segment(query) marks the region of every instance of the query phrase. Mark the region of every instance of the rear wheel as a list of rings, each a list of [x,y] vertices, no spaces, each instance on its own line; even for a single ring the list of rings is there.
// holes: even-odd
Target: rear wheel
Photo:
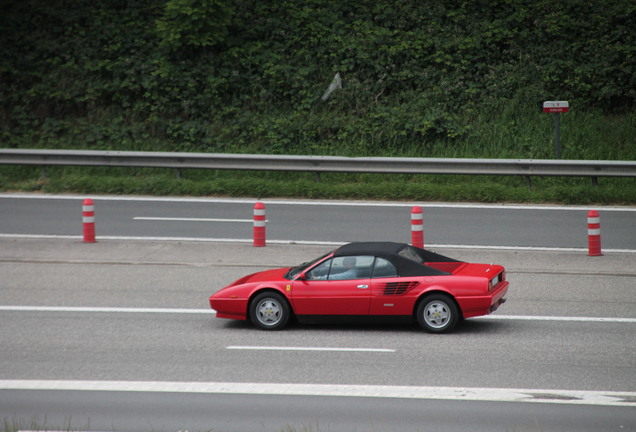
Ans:
[[[290,308],[287,302],[283,296],[274,292],[263,292],[254,298],[250,305],[250,318],[254,325],[265,330],[277,330],[283,328],[288,322],[290,315]]]
[[[434,294],[424,298],[419,305],[416,312],[418,322],[423,329],[429,332],[436,333],[442,333],[447,332],[453,329],[457,323],[460,317],[458,308],[452,298],[443,294]]]

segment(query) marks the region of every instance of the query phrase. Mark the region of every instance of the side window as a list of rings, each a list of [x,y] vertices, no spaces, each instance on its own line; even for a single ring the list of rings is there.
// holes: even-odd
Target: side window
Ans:
[[[329,274],[329,280],[350,280],[355,279],[370,278],[371,270],[374,258],[370,256],[347,256],[345,257],[337,257],[333,258]]]
[[[329,259],[320,264],[307,273],[306,274],[306,280],[327,280],[329,273],[330,268],[333,260]]]
[[[390,262],[383,258],[378,257],[375,261],[375,265],[373,271],[372,278],[376,278],[397,277],[397,268]]]

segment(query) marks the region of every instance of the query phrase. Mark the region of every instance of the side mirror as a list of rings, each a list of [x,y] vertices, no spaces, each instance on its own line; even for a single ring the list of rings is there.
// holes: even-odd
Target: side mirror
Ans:
[[[299,274],[295,279],[296,280],[301,281],[305,281],[306,279],[306,274],[303,272]]]

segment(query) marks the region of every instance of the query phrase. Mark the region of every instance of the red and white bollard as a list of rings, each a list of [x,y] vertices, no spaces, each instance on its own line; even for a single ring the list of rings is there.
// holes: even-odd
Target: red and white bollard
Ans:
[[[94,204],[92,199],[89,198],[84,200],[82,208],[83,212],[83,241],[86,243],[95,243],[95,221]]]
[[[413,206],[411,213],[411,244],[416,247],[420,248],[424,248],[424,241],[423,218],[423,213],[422,208],[418,206]]]
[[[600,217],[598,211],[594,210],[589,210],[587,219],[588,227],[588,256],[602,256],[601,247],[600,222]]]
[[[261,202],[257,202],[254,206],[253,233],[253,247],[262,247],[266,246],[266,226],[265,205]]]

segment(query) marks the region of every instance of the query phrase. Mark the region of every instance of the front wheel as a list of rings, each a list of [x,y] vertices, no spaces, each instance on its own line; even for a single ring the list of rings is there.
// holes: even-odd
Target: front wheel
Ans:
[[[265,330],[277,330],[283,328],[288,322],[290,315],[290,308],[287,302],[283,296],[274,292],[264,292],[256,296],[250,304],[250,318],[254,325]]]
[[[422,300],[419,305],[416,312],[418,322],[423,329],[432,333],[441,333],[448,332],[454,328],[460,318],[458,308],[453,300],[449,296],[441,294],[435,294],[427,297]]]

